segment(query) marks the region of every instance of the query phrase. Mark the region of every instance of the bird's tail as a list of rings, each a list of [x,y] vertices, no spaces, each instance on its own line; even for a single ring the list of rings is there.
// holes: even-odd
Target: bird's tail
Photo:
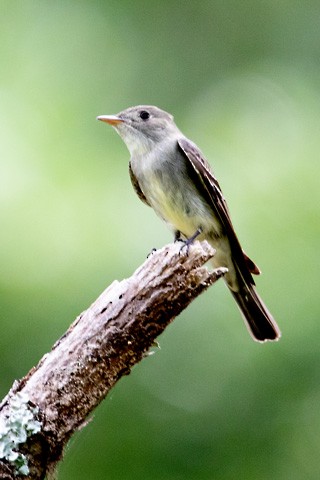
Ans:
[[[235,299],[243,317],[254,340],[261,342],[279,340],[281,333],[275,321],[260,297],[257,292],[254,285],[249,285],[240,277],[238,280],[239,291],[230,290]]]

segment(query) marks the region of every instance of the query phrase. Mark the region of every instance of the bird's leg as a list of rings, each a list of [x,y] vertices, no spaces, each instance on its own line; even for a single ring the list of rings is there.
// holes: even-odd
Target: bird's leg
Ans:
[[[175,243],[179,241],[183,241],[182,237],[181,236],[181,232],[179,230],[175,230],[174,235],[174,241]]]
[[[197,237],[201,234],[203,230],[202,227],[198,227],[198,228],[194,234],[189,238],[185,240],[183,240],[183,244],[184,243],[180,250],[180,252],[184,249],[182,248],[186,248],[186,254],[188,255],[190,246]]]

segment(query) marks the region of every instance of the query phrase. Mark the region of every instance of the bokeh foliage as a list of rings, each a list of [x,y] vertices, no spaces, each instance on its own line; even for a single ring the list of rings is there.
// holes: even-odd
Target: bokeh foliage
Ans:
[[[318,409],[320,397],[319,376],[319,225],[320,77],[319,2],[298,0],[181,2],[175,1],[28,1],[2,0],[0,10],[0,205],[1,395],[5,394],[15,378],[23,376],[51,346],[73,320],[113,280],[128,277],[152,249],[169,241],[172,237],[155,215],[134,196],[127,173],[128,153],[115,132],[94,120],[97,114],[114,113],[133,104],[152,103],[174,113],[179,127],[203,149],[220,181],[244,247],[265,273],[257,281],[259,290],[282,328],[283,338],[276,345],[258,345],[250,339],[230,295],[221,282],[192,304],[160,339],[161,349],[136,367],[130,376],[122,380],[94,415],[94,420],[71,441],[59,474],[59,479],[235,479],[318,479],[320,423]]]

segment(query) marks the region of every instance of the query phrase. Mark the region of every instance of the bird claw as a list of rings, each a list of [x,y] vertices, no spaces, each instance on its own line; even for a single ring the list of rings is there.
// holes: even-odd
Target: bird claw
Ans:
[[[179,255],[182,255],[183,254],[183,250],[185,247],[186,251],[186,256],[190,255],[189,254],[189,252],[190,246],[192,242],[189,242],[189,240],[183,240],[181,239],[179,240],[183,242],[183,245],[181,246],[179,251]]]
[[[186,249],[186,254],[188,257],[189,253],[190,246],[197,237],[202,233],[203,230],[200,226],[193,235],[189,238],[185,240],[179,239],[180,240],[184,243],[183,244],[180,249],[179,253],[180,255],[182,251],[185,247]]]

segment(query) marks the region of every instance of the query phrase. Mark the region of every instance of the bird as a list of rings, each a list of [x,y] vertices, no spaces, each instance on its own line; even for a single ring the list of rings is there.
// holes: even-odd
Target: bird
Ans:
[[[280,339],[281,333],[277,324],[261,298],[257,293],[253,276],[261,273],[259,268],[247,255],[242,248],[234,229],[227,204],[218,181],[201,150],[179,130],[172,115],[153,105],[140,105],[128,108],[115,115],[101,115],[96,118],[112,126],[122,138],[130,153],[129,172],[133,187],[141,201],[152,208],[161,219],[167,224],[174,234],[175,241],[182,240],[187,247],[195,240],[207,240],[216,251],[212,261],[214,267],[226,267],[228,270],[224,277],[225,282],[237,304],[253,339],[259,342],[274,341]]]

